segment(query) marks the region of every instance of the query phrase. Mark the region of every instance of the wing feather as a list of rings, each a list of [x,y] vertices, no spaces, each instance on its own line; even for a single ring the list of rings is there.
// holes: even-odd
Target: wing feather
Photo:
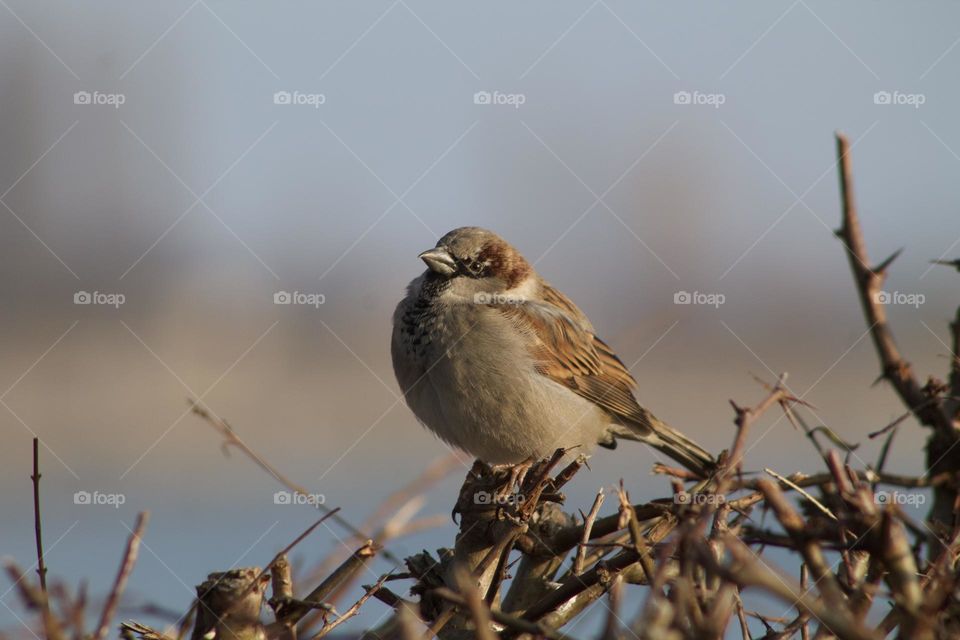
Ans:
[[[637,425],[649,426],[649,415],[638,404],[632,393],[636,383],[629,371],[609,346],[594,334],[592,325],[571,300],[544,282],[541,286],[541,301],[534,301],[497,305],[498,310],[531,338],[528,349],[534,360],[537,372],[565,386],[619,418]]]

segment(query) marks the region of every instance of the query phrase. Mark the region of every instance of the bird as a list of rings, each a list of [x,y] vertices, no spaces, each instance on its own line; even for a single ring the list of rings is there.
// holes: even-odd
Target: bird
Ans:
[[[595,445],[614,449],[618,439],[639,441],[654,447],[704,478],[716,465],[712,455],[638,403],[632,392],[637,382],[617,355],[596,333],[589,319],[568,297],[544,280],[516,248],[493,232],[479,227],[460,227],[441,237],[434,247],[419,254],[427,269],[410,283],[393,316],[391,351],[394,373],[406,402],[418,420],[442,440],[496,469],[528,466],[560,449],[589,453]]]

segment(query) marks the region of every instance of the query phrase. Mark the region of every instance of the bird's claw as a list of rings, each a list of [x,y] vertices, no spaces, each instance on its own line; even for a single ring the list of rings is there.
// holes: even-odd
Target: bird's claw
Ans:
[[[518,493],[521,491],[527,475],[536,461],[531,457],[519,463],[513,465],[509,465],[509,477],[506,483],[500,486],[494,494],[498,503],[503,503],[509,500],[514,491],[515,486]]]

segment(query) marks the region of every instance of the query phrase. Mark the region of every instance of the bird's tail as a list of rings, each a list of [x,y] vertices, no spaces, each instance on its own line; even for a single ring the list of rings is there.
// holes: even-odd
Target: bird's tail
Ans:
[[[715,458],[695,442],[652,415],[648,415],[648,422],[645,429],[634,429],[629,433],[622,436],[643,442],[665,454],[685,467],[701,476],[705,477],[713,471],[717,464]]]

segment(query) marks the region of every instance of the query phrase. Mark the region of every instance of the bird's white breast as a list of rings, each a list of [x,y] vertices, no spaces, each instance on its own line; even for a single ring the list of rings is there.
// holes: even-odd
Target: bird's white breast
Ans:
[[[526,337],[504,316],[493,307],[448,299],[441,295],[421,318],[424,331],[418,340],[404,329],[401,307],[395,317],[393,353],[395,369],[408,404],[420,420],[442,439],[489,463],[516,463],[532,456],[538,458],[550,455],[557,447],[588,449],[596,443],[598,435],[606,430],[609,420],[598,407],[565,387],[537,373],[527,349]]]

